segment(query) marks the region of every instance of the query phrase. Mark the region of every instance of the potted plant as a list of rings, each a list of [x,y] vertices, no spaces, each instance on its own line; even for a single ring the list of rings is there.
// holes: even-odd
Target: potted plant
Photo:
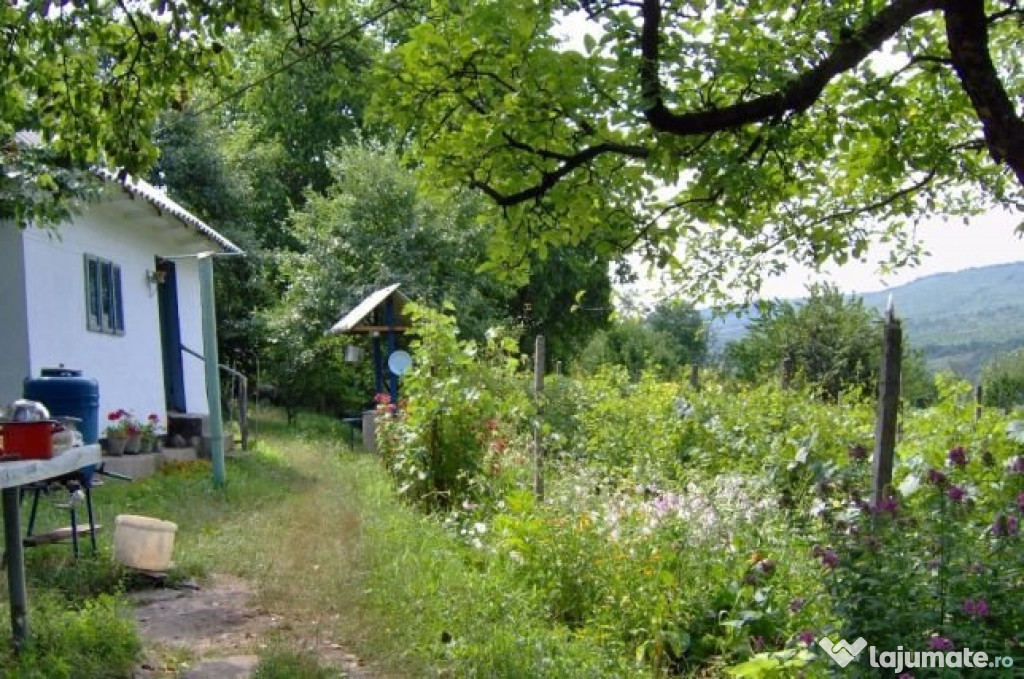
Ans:
[[[134,425],[134,421],[130,413],[122,409],[108,412],[107,416],[108,424],[105,430],[105,436],[107,440],[107,453],[113,456],[120,456],[124,454],[127,446],[130,430]]]
[[[157,413],[150,413],[145,422],[141,424],[142,436],[141,452],[159,452],[161,448],[161,437],[164,432],[163,426],[160,417]]]
[[[127,437],[125,448],[125,454],[137,454],[141,452],[143,433],[141,424],[129,412],[128,416]]]

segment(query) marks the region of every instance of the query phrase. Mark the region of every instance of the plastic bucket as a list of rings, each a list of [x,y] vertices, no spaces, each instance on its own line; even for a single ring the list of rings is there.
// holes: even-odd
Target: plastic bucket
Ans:
[[[118,515],[115,519],[114,548],[114,559],[123,565],[143,571],[164,572],[170,567],[174,541],[177,528],[175,523],[148,517],[133,515]]]
[[[50,459],[53,453],[52,438],[53,433],[59,429],[59,425],[52,421],[38,421],[36,422],[6,422],[0,425],[0,430],[3,442],[1,447],[5,454],[18,456],[23,459]]]

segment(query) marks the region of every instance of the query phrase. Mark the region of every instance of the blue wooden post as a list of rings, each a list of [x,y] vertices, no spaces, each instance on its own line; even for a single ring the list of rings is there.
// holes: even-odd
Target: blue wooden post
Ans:
[[[382,366],[381,337],[376,333],[372,333],[372,347],[375,382],[375,395],[384,392],[384,386]]]
[[[389,358],[396,350],[396,332],[394,328],[395,324],[394,303],[393,294],[387,298],[385,305],[385,324],[387,328],[387,349]],[[392,403],[397,404],[398,398],[398,376],[389,370],[389,391]]]

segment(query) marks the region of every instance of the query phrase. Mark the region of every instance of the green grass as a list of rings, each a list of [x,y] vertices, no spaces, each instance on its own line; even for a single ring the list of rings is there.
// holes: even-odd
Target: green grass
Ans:
[[[90,670],[113,651],[130,660],[137,656],[137,639],[123,607],[123,592],[139,584],[112,560],[112,529],[116,514],[132,513],[173,521],[178,525],[174,553],[178,578],[224,573],[243,577],[256,587],[258,605],[285,619],[269,649],[262,652],[261,677],[331,677],[305,650],[311,640],[334,643],[365,658],[379,676],[489,676],[493,677],[624,676],[598,644],[545,621],[542,607],[504,573],[485,571],[485,561],[432,520],[396,500],[393,489],[376,456],[349,451],[347,428],[329,419],[302,415],[295,427],[288,427],[281,413],[262,412],[255,452],[227,462],[227,487],[215,490],[208,462],[177,465],[151,478],[131,483],[109,480],[94,492],[97,520],[106,527],[99,540],[100,551],[73,563],[67,544],[27,550],[34,652],[20,661],[0,652],[0,668],[22,677],[42,656],[53,668],[76,662],[75,678],[128,676],[124,669]],[[123,624],[125,645],[112,651],[104,638],[44,634],[85,602],[106,602],[93,613],[105,625]],[[39,517],[39,531],[67,522],[66,513],[46,504]]]

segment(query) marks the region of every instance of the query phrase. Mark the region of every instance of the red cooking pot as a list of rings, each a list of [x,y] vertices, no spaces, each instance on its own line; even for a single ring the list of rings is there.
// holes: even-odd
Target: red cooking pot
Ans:
[[[28,422],[0,422],[0,446],[5,456],[16,456],[23,459],[48,459],[52,457],[53,450],[52,441],[52,435],[62,430],[63,426],[58,422],[51,420]]]

